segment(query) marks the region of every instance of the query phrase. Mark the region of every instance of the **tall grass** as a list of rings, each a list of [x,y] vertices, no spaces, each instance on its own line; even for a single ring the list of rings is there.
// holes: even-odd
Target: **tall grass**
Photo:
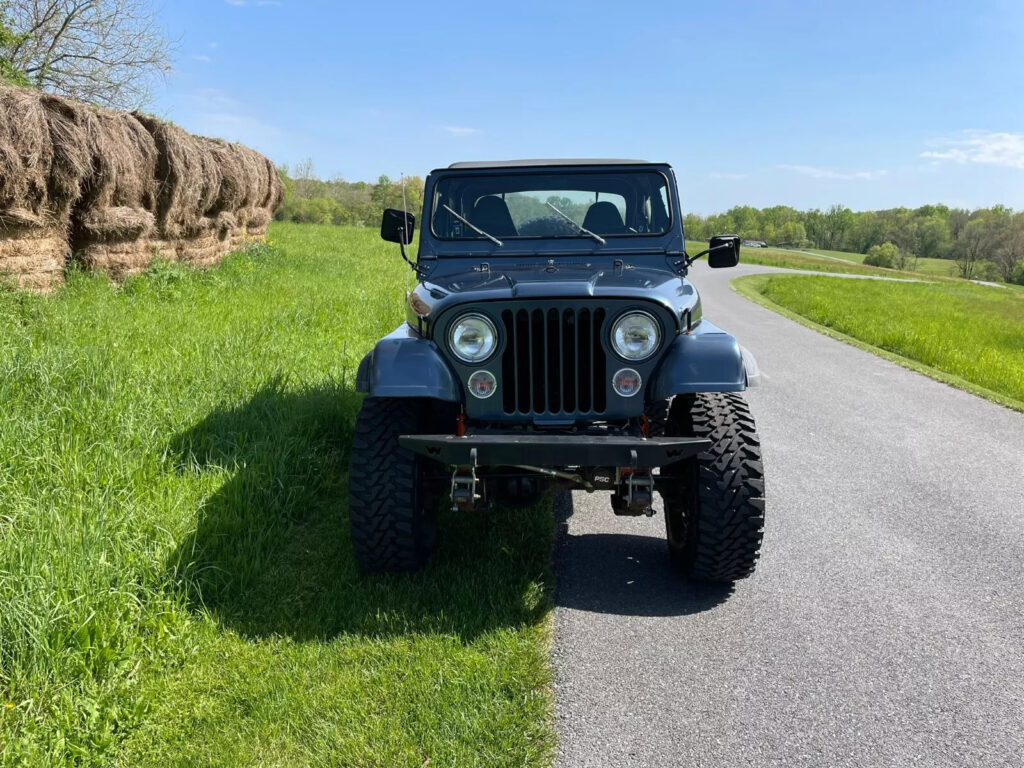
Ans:
[[[1024,295],[1004,288],[981,286],[962,281],[935,283],[909,283],[790,276],[761,278],[755,288],[765,298],[812,321],[882,349],[910,359],[1024,404]]]
[[[0,292],[0,763],[7,765],[424,765],[533,765],[546,763],[552,742],[546,656],[551,517],[548,511],[445,518],[443,547],[425,575],[363,579],[356,572],[347,538],[346,499],[348,444],[360,399],[353,391],[355,366],[376,339],[401,323],[408,270],[396,252],[368,230],[277,224],[271,230],[272,246],[251,249],[204,273],[162,263],[118,289],[101,277],[78,274],[52,298]]]

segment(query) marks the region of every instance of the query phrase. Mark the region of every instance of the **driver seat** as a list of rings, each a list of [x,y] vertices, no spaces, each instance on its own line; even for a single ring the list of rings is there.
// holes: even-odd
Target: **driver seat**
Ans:
[[[474,206],[469,218],[472,223],[489,234],[497,238],[508,237],[514,237],[518,234],[507,205],[503,199],[493,195],[488,195],[479,199]]]
[[[599,235],[613,235],[626,233],[626,228],[618,208],[612,203],[608,201],[599,201],[589,206],[582,225],[586,229]]]

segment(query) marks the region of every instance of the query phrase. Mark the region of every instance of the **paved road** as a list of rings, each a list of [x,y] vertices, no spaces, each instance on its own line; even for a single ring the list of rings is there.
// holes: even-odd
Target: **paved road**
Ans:
[[[555,654],[561,766],[1024,766],[1024,417],[796,325],[733,294],[727,282],[738,275],[772,270],[756,267],[712,271],[700,264],[694,273],[709,319],[734,333],[756,356],[766,378],[762,387],[747,393],[763,439],[768,501],[765,543],[758,572],[730,594],[686,586],[669,573],[661,519],[615,519],[604,496],[575,493],[559,545]]]

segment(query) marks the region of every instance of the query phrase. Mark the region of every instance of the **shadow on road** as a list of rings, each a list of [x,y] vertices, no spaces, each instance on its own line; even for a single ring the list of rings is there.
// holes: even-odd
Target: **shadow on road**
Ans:
[[[573,513],[572,496],[566,492],[556,499],[555,510],[559,526],[559,538],[556,550],[556,606],[597,613],[636,616],[678,616],[706,611],[724,602],[734,591],[733,586],[701,585],[689,583],[675,571],[669,559],[664,539],[649,536],[613,533],[594,533],[575,535],[569,532],[568,522]]]
[[[172,583],[196,611],[206,611],[227,627],[249,638],[281,635],[300,640],[329,638],[344,633],[378,636],[438,631],[468,640],[494,628],[537,624],[544,619],[554,527],[550,506],[527,512],[498,510],[487,515],[441,514],[441,546],[424,573],[360,577],[349,543],[347,504],[348,457],[353,425],[362,397],[343,385],[296,391],[274,381],[239,407],[212,412],[198,424],[172,439],[169,449],[181,472],[228,477],[198,509],[196,529],[167,560]]]

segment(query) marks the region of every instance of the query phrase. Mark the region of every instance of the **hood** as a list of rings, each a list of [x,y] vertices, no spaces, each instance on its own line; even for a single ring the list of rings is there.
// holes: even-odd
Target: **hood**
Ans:
[[[682,286],[681,278],[666,270],[628,265],[597,265],[585,262],[562,263],[552,261],[545,264],[504,265],[499,268],[478,267],[440,277],[430,285],[448,294],[482,294],[479,299],[546,297],[558,296],[581,297],[632,294],[636,292],[652,292],[671,284]]]
[[[409,295],[409,322],[424,331],[448,308],[483,302],[562,298],[569,300],[634,299],[638,302],[654,302],[661,305],[681,321],[686,313],[691,321],[700,316],[699,298],[693,284],[668,269],[648,266],[636,266],[620,262],[556,261],[552,260],[530,263],[492,265],[479,263],[468,269],[434,276],[420,284]]]

